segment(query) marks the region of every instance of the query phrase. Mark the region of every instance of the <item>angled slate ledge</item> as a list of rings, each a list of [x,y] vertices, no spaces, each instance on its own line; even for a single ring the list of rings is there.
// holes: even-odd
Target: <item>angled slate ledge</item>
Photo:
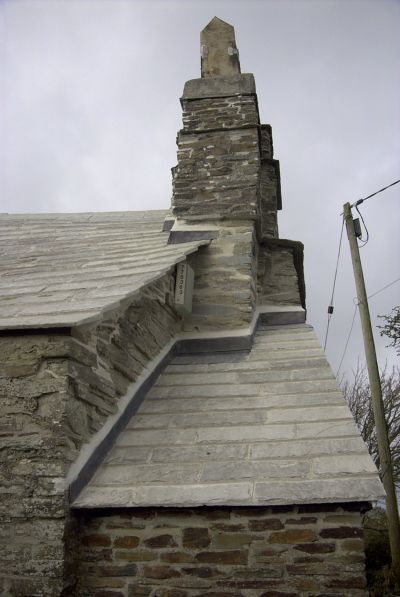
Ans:
[[[254,75],[249,72],[244,74],[219,76],[204,78],[193,79],[186,82],[181,99],[181,104],[184,100],[197,99],[219,97],[227,97],[237,95],[256,95],[256,89]]]
[[[377,472],[311,326],[303,324],[270,326],[258,325],[251,351],[234,353],[224,352],[181,356],[174,357],[151,387],[135,416],[130,420],[92,479],[72,504],[72,508],[185,507],[224,505],[256,506],[377,501],[384,494]]]
[[[183,243],[194,242],[204,240],[213,240],[219,236],[219,231],[210,231],[188,230],[170,230],[168,240],[168,244],[178,244]]]
[[[120,434],[140,407],[148,392],[154,384],[158,377],[175,356],[175,345],[171,350],[167,353],[143,382],[139,387],[130,400],[126,408],[110,430],[92,453],[84,465],[75,479],[69,484],[68,493],[70,502],[73,502],[78,496],[82,490],[89,482]]]
[[[191,363],[195,357],[196,362],[201,362],[203,356],[213,352],[214,362],[236,362],[251,350],[254,343],[254,338],[260,324],[270,326],[305,322],[305,314],[304,310],[296,311],[286,311],[280,312],[278,310],[268,313],[259,314],[251,333],[243,336],[230,336],[210,338],[197,338],[177,340],[168,352],[150,373],[131,397],[127,406],[108,433],[94,449],[68,487],[69,502],[74,502],[82,491],[88,484],[119,436],[141,405],[147,394],[163,371],[174,358],[181,357]]]

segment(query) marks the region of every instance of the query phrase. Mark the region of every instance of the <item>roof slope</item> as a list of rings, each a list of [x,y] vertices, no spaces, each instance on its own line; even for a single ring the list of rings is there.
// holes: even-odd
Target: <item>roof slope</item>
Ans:
[[[120,212],[100,213],[16,215],[0,214],[0,329],[7,329],[70,326],[95,319],[106,309],[116,306],[122,300],[134,294],[143,286],[156,279],[176,263],[208,241],[200,241],[167,246],[168,233],[162,232],[162,225],[167,211],[151,211],[147,212]]]
[[[281,504],[376,500],[384,494],[377,472],[311,327],[305,324],[258,329],[251,353],[231,353],[176,357],[159,378],[91,481],[75,502],[74,507],[138,506],[167,506]]]

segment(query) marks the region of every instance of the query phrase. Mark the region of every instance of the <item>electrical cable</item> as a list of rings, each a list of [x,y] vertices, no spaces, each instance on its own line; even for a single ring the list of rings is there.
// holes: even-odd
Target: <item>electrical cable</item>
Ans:
[[[342,355],[337,372],[336,373],[336,378],[338,377],[344,358],[347,351],[347,349],[351,335],[353,328],[356,315],[358,308],[358,303],[356,303],[350,328]]]
[[[362,203],[368,199],[378,194],[395,185],[399,183],[400,183],[400,179],[392,183],[369,195],[368,196],[361,199],[360,199],[350,206],[352,207],[356,206]]]
[[[382,288],[379,290],[368,296],[368,300],[369,299],[375,296],[384,290],[396,283],[400,281],[400,277],[390,283],[386,285]]]
[[[338,376],[345,356],[352,332],[354,324],[356,314],[358,307],[358,303],[357,301],[355,308],[350,328],[342,355],[336,375],[337,378]],[[372,294],[366,298],[370,299],[374,297],[391,286],[400,281],[400,277],[399,277]],[[357,300],[356,298],[352,300]]]
[[[368,242],[369,238],[369,233],[363,217],[361,213],[358,208],[358,206],[356,203],[355,207],[361,219],[367,235],[365,240],[361,238],[362,239],[359,239],[362,244],[359,245],[360,248],[364,247]]]
[[[343,216],[342,220],[342,224],[340,237],[338,251],[335,271],[333,283],[332,293],[330,303],[328,307],[328,318],[324,346],[324,351],[325,351],[327,343],[330,323],[331,317],[333,313],[334,308],[333,303],[335,289],[338,270],[343,235],[344,225],[345,220]]]
[[[324,352],[326,349],[331,319],[334,309],[333,302],[340,255],[344,225],[344,214],[342,213],[343,218],[336,265],[331,298],[330,304],[328,307],[328,317],[324,345]],[[352,204],[350,207],[355,207],[360,217],[366,232],[366,240],[360,239],[362,244],[359,245],[361,248],[367,244],[369,240],[369,233],[363,217],[358,208],[359,205],[368,199],[378,194],[399,183],[400,183],[400,178],[392,183],[361,199]],[[357,304],[354,312],[350,329],[336,376],[338,375],[343,362],[354,324],[355,317],[358,306]],[[399,278],[368,297],[371,298],[396,282],[400,280]]]

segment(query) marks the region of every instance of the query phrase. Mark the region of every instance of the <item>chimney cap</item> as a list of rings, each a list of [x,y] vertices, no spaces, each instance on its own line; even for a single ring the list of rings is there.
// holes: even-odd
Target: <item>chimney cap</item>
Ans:
[[[234,27],[228,23],[217,17],[214,17],[201,32],[200,36],[201,50],[201,76],[204,78],[210,77],[236,75],[241,73],[239,58],[239,53],[236,44]]]

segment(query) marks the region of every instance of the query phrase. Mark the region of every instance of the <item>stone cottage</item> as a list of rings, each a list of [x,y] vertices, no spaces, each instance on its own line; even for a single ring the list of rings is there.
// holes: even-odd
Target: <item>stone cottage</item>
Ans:
[[[0,583],[2,596],[188,597],[359,596],[366,594],[361,516],[383,493],[379,478],[311,326],[306,321],[302,243],[278,238],[277,211],[281,209],[279,162],[274,158],[271,126],[260,124],[254,75],[241,73],[233,27],[215,17],[201,33],[201,78],[187,81],[182,94],[183,127],[178,134],[178,164],[173,170],[173,195],[171,211],[1,216],[0,340],[1,346],[1,528]]]

